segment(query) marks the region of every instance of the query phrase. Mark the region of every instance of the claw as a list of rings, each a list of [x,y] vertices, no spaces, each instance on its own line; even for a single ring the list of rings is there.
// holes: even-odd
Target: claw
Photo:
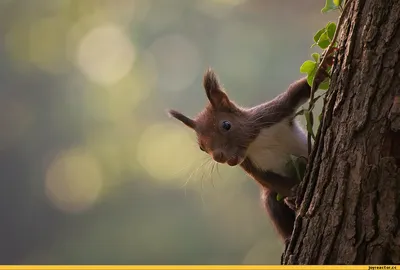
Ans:
[[[296,211],[297,207],[296,206],[296,197],[286,197],[284,200],[285,204],[291,209],[294,211]]]

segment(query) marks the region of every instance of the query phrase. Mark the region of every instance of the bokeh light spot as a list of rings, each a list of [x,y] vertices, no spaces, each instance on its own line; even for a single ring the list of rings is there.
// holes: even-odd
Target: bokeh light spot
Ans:
[[[101,169],[95,158],[93,157],[82,149],[73,149],[61,153],[52,163],[48,169],[46,174],[45,185],[47,195],[53,204],[58,208],[67,212],[80,212],[88,209],[92,207],[96,201],[102,188],[103,180]]]
[[[154,179],[165,180],[179,179],[179,177],[187,176],[192,167],[194,162],[198,162],[201,157],[200,152],[197,147],[190,147],[190,145],[194,146],[196,143],[194,139],[185,131],[179,126],[172,124],[158,124],[151,126],[144,131],[139,141],[138,150],[138,161]]]
[[[96,28],[92,30],[83,37],[80,43],[77,54],[77,60],[80,70],[93,82],[103,85],[110,85],[115,83],[122,79],[125,75],[129,73],[136,58],[136,52],[131,42],[121,28],[116,25],[108,24]]]

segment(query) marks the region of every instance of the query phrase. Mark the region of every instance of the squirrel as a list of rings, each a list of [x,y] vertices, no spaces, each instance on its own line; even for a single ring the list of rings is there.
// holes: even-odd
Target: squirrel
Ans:
[[[299,179],[290,176],[285,168],[292,155],[307,158],[308,154],[307,136],[295,119],[296,110],[309,99],[311,89],[305,77],[291,84],[286,91],[271,100],[259,105],[249,108],[241,107],[229,98],[222,86],[215,72],[210,67],[204,74],[203,83],[204,89],[209,102],[205,108],[194,118],[190,118],[175,110],[168,110],[169,115],[180,121],[196,133],[200,150],[206,152],[218,163],[225,163],[231,166],[239,166],[252,178],[261,185],[261,199],[272,222],[285,244],[290,240],[295,220],[295,209],[285,200],[277,200],[278,194],[284,197],[294,197],[293,188],[299,184]]]

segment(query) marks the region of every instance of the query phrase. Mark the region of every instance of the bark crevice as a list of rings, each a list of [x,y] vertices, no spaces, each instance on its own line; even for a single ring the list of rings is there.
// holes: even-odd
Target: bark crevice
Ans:
[[[291,240],[283,257],[284,264],[375,264],[400,263],[400,102],[400,1],[392,0],[353,0],[348,15],[345,19],[339,43],[339,50],[332,76],[331,86],[326,98],[326,103],[323,113],[323,118],[316,140],[316,144],[310,156],[310,163],[303,182],[299,185],[296,202],[299,210]]]

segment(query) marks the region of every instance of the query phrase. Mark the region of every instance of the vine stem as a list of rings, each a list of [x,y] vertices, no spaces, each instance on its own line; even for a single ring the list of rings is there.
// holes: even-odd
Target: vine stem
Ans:
[[[326,93],[326,92],[314,98],[313,102],[315,105],[316,101],[317,101],[322,97],[327,94]],[[299,115],[304,114],[304,110],[305,111],[303,108],[302,110],[298,111],[295,115],[294,117],[298,116]]]
[[[338,21],[336,30],[331,42],[326,50],[325,49],[326,52],[317,68],[311,89],[310,96],[310,100],[309,105],[307,111],[311,111],[314,106],[315,101],[314,99],[314,95],[319,86],[322,81],[321,81],[317,79],[320,75],[321,73],[326,72],[324,69],[325,64],[333,47],[336,42],[337,38],[342,26],[344,19],[344,18],[347,13],[349,9],[350,4],[353,0],[347,0],[342,10],[342,13],[339,18]],[[312,137],[310,133],[309,132],[307,137],[308,147],[308,152],[310,155],[312,146],[311,143],[311,137]]]

